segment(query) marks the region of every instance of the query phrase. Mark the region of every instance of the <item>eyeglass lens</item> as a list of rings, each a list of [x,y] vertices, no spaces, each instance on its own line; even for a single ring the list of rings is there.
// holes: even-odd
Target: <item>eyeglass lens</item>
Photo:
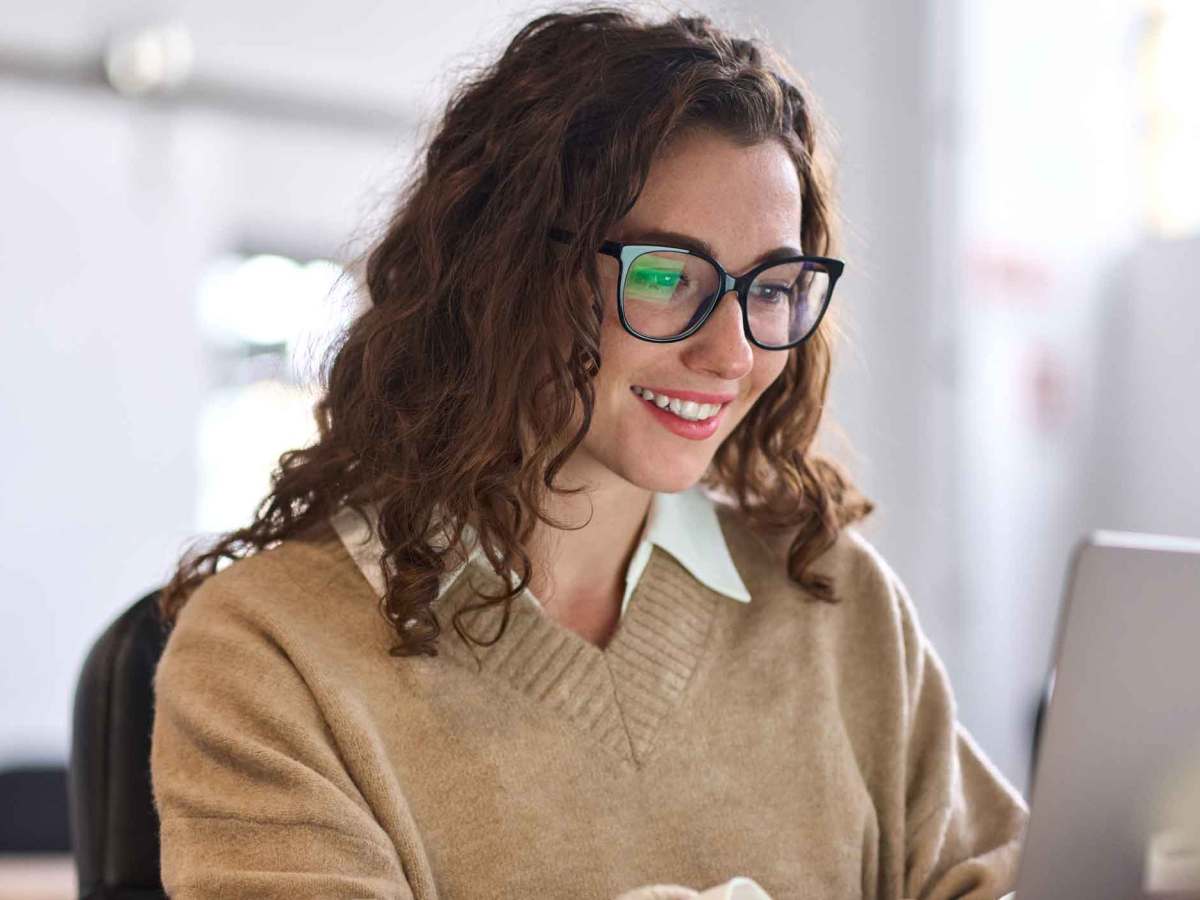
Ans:
[[[626,320],[632,329],[646,337],[663,338],[675,337],[687,331],[703,313],[721,284],[719,272],[710,262],[698,256],[665,250],[644,253],[632,261],[628,268],[623,289],[623,301]],[[749,330],[754,339],[767,346],[787,346],[807,336],[820,316],[829,291],[829,273],[821,263],[794,261],[773,266],[758,273],[748,291]]]

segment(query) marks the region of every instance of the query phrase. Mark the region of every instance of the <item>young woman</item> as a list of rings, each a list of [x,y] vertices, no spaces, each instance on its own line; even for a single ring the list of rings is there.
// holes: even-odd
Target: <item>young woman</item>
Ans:
[[[200,554],[185,554],[162,602],[173,629],[158,671],[152,766],[167,891],[178,897],[610,898],[652,884],[677,884],[685,896],[744,874],[775,898],[995,898],[1010,889],[1028,810],[958,722],[948,678],[897,575],[850,525],[872,510],[835,463],[814,455],[833,348],[834,207],[813,100],[776,54],[694,17],[655,22],[604,9],[542,16],[521,29],[498,61],[458,90],[364,272],[371,304],[331,353],[315,445],[286,453],[253,523]]]

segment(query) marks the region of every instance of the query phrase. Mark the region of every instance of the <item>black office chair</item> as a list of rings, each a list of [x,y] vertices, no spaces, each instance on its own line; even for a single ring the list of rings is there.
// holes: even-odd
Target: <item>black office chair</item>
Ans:
[[[96,641],[85,662],[76,688],[68,783],[71,837],[82,900],[148,900],[166,897],[160,878],[159,822],[153,800],[149,760],[154,708],[152,681],[167,635],[157,611],[157,590],[141,598],[115,620]]]

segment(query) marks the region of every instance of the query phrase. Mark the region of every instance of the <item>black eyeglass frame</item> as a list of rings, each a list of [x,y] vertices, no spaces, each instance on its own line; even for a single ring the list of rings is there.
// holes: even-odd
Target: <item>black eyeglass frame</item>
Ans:
[[[632,336],[654,343],[672,343],[686,339],[702,327],[727,293],[735,290],[742,312],[743,332],[753,345],[765,350],[789,350],[805,342],[815,333],[828,309],[837,283],[844,270],[844,261],[832,257],[801,255],[769,260],[761,263],[739,276],[731,276],[716,259],[699,250],[665,245],[604,241],[597,251],[616,259],[620,266],[618,282],[618,314],[622,325]],[[667,251],[686,254],[704,259],[716,269],[720,278],[720,286],[713,296],[705,300],[705,307],[695,323],[679,335],[664,338],[645,335],[635,330],[626,319],[624,307],[625,280],[631,264],[642,255],[656,251]],[[772,267],[797,262],[822,264],[829,278],[829,286],[820,311],[807,333],[795,341],[781,346],[765,345],[755,338],[750,327],[748,307],[748,289],[758,275]],[[569,244],[574,238],[573,233],[553,227],[550,231],[550,239]]]

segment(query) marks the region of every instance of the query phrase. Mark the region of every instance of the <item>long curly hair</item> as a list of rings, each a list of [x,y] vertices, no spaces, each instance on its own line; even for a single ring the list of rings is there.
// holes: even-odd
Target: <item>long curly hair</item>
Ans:
[[[707,126],[743,144],[778,139],[794,161],[802,188],[801,247],[826,256],[834,249],[836,215],[820,117],[801,78],[769,47],[724,32],[706,17],[677,15],[656,23],[622,8],[590,7],[539,16],[521,28],[498,59],[459,86],[423,148],[423,161],[403,189],[392,218],[365,257],[363,286],[371,302],[330,348],[323,362],[315,444],[284,453],[250,525],[218,536],[207,550],[186,549],[158,601],[169,626],[192,592],[220,566],[312,529],[340,508],[375,509],[386,589],[379,610],[398,634],[392,656],[436,655],[440,626],[431,608],[450,552],[461,554],[468,524],[496,572],[519,574],[519,582],[483,604],[504,603],[502,635],[513,600],[530,582],[531,562],[524,548],[538,520],[556,526],[542,510],[557,472],[583,439],[591,423],[603,301],[595,249],[638,199],[655,155],[686,128]],[[785,368],[718,448],[700,484],[733,502],[752,527],[791,536],[780,563],[812,599],[837,602],[828,578],[806,571],[846,526],[873,510],[839,466],[811,450],[826,400],[836,325],[835,309],[805,343],[791,350]],[[568,228],[577,238],[566,247],[548,240],[552,227]],[[582,425],[568,435],[575,410],[582,409]]]

